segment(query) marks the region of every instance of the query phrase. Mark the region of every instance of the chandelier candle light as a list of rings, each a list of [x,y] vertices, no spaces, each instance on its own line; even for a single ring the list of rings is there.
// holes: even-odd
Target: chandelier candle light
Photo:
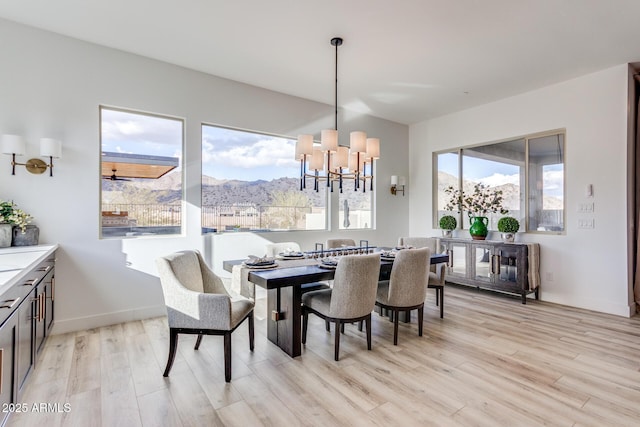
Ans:
[[[300,161],[300,190],[306,189],[306,181],[308,177],[314,179],[314,190],[319,191],[319,181],[326,181],[326,187],[333,191],[333,183],[337,181],[341,193],[343,189],[343,180],[348,179],[354,179],[354,192],[362,187],[362,192],[366,191],[367,180],[370,180],[370,190],[373,191],[373,169],[374,161],[380,158],[380,140],[376,138],[367,138],[366,132],[358,131],[350,132],[350,147],[339,145],[338,140],[337,119],[338,121],[337,92],[338,46],[342,45],[344,39],[336,37],[331,39],[331,45],[335,47],[335,122],[334,129],[322,130],[320,148],[314,148],[313,135],[299,135],[297,141],[295,149],[295,159]],[[370,172],[367,176],[367,163],[369,163]],[[307,162],[309,171],[314,173],[307,173]],[[325,172],[322,176],[319,171]]]

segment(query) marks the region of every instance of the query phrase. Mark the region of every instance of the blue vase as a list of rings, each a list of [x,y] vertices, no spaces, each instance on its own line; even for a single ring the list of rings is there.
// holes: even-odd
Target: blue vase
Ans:
[[[475,216],[470,218],[471,225],[469,229],[469,232],[473,240],[485,240],[488,233],[488,218],[481,216]]]

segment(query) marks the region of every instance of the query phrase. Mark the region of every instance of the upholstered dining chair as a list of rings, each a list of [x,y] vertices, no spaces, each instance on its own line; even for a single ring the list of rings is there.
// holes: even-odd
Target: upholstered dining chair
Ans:
[[[326,244],[326,249],[333,249],[340,248],[344,246],[356,247],[356,243],[355,240],[351,239],[327,239]]]
[[[436,304],[440,309],[440,318],[443,318],[444,312],[444,292],[446,268],[445,264],[430,265],[428,288],[436,290]],[[400,237],[398,240],[398,246],[412,246],[415,248],[419,248],[426,247],[430,249],[431,254],[440,253],[440,240],[436,237]]]
[[[393,313],[394,331],[394,345],[397,345],[398,337],[399,312],[404,311],[409,316],[411,310],[417,309],[418,313],[418,335],[423,336],[423,324],[424,304],[427,286],[429,279],[427,274],[430,264],[430,248],[421,248],[419,249],[408,249],[397,251],[392,267],[389,281],[379,281],[377,290],[376,305]]]
[[[211,271],[198,251],[186,250],[158,258],[156,262],[163,291],[167,311],[170,336],[168,361],[163,376],[168,376],[173,364],[177,348],[179,334],[198,334],[194,349],[198,351],[203,335],[224,335],[225,382],[231,382],[231,334],[244,320],[248,318],[249,340],[250,350],[254,351],[254,320],[253,316],[254,302],[245,295],[232,298],[225,288],[221,279]]]
[[[291,242],[283,242],[267,244],[265,246],[265,252],[268,257],[275,257],[279,254],[289,250],[293,252],[300,252],[301,250],[300,245],[296,242],[289,241]],[[304,293],[315,290],[324,289],[328,289],[331,287],[327,284],[322,282],[312,282],[300,285],[302,293]]]
[[[350,255],[341,257],[338,262],[334,277],[333,289],[321,290],[306,293],[302,297],[303,324],[302,329],[302,343],[306,344],[308,317],[309,313],[315,314],[327,322],[335,323],[335,336],[334,359],[339,361],[340,336],[345,324],[364,320],[366,324],[367,349],[371,351],[371,314],[375,305],[380,267],[380,254],[369,254],[367,255]]]

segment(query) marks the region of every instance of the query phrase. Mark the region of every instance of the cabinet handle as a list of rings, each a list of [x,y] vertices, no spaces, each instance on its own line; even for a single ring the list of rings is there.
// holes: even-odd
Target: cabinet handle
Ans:
[[[51,282],[51,297],[50,297],[52,302],[54,301],[55,295],[55,277],[52,277]]]
[[[493,255],[492,258],[491,269],[491,273],[494,274],[500,274],[500,268],[501,256],[499,255]]]
[[[38,279],[32,279],[29,281],[27,281],[22,284],[22,286],[33,286],[37,280]]]
[[[46,272],[51,269],[51,268],[50,264],[49,266],[39,268],[37,271],[44,272]]]
[[[46,294],[42,293],[40,295],[40,307],[41,305],[40,316],[39,321],[43,321],[45,317],[46,303],[45,295]]]
[[[4,361],[4,348],[0,348],[0,396],[3,392],[3,387]]]
[[[0,308],[11,308],[20,300],[19,296],[18,298],[6,300],[4,301],[0,304]]]
[[[36,306],[36,310],[39,310],[39,296],[37,297],[32,298],[29,300],[32,307],[33,309],[33,304],[38,301],[38,305]],[[39,316],[39,313],[35,313],[37,314],[34,317],[30,317],[29,320],[38,320]]]

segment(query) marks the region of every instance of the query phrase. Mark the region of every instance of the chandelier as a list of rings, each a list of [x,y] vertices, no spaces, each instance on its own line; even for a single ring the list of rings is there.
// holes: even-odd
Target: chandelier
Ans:
[[[353,181],[353,189],[357,192],[360,188],[366,193],[367,181],[371,190],[373,190],[373,175],[374,161],[380,158],[380,142],[378,138],[367,138],[366,132],[354,131],[350,133],[350,147],[339,145],[338,140],[338,87],[338,48],[343,42],[342,38],[336,37],[331,39],[331,45],[335,47],[335,92],[334,129],[322,130],[320,148],[314,147],[313,135],[299,135],[295,146],[295,159],[300,161],[300,190],[305,189],[307,178],[313,179],[315,191],[318,191],[323,182],[333,192],[335,182],[342,193],[344,181]]]

